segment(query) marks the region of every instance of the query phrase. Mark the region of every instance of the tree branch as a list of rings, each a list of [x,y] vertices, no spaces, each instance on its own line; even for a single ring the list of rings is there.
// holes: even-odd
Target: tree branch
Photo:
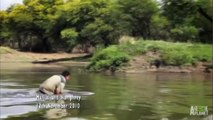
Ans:
[[[213,21],[211,17],[199,6],[198,7],[198,12],[202,15],[212,23]]]

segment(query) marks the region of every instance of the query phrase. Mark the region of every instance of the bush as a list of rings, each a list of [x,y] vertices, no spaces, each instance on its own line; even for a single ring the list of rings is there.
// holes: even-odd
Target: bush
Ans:
[[[76,45],[76,41],[78,36],[78,32],[76,32],[76,30],[72,28],[67,28],[69,29],[65,29],[61,31],[61,38],[65,40],[66,40],[66,42],[68,45],[68,47],[74,47],[72,46]]]
[[[163,54],[163,59],[167,64],[174,65],[178,65],[178,66],[186,64],[192,64],[190,63],[194,62],[193,58],[190,53],[186,52],[187,51],[183,51],[171,50],[172,51],[168,51]]]
[[[119,50],[124,52],[128,54],[129,55],[134,56],[132,55],[143,54],[147,51],[144,45],[145,44],[136,44],[138,45],[134,44],[126,44],[124,45],[119,45],[118,48]]]
[[[94,71],[111,70],[115,70],[120,67],[122,66],[130,60],[129,55],[124,52],[120,51],[117,46],[111,46],[97,53],[93,56],[91,64],[87,67],[89,70]]]
[[[193,58],[197,60],[198,61],[204,61],[202,62],[207,61],[211,61],[212,59],[212,47],[210,45],[196,44],[194,45],[189,47],[188,50],[193,56]]]

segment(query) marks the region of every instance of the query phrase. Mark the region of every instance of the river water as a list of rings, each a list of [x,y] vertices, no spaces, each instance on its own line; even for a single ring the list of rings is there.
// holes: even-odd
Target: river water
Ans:
[[[1,63],[0,92],[0,115],[1,119],[10,120],[44,120],[48,119],[71,120],[211,120],[212,114],[212,83],[211,76],[207,74],[171,73],[151,73],[129,74],[125,74],[121,73],[117,74],[89,73],[84,70],[84,66],[73,64],[61,64],[35,65],[27,63]],[[38,88],[39,84],[47,78],[54,74],[59,74],[63,69],[68,69],[72,75],[71,80],[66,83],[65,90],[80,95],[82,100],[74,101],[79,103],[79,108],[72,108],[62,109],[58,108],[52,109],[45,109],[38,108],[38,101],[35,96],[35,94]],[[205,106],[209,112],[204,115],[190,115],[193,106]],[[63,103],[67,103],[67,101],[62,101]]]

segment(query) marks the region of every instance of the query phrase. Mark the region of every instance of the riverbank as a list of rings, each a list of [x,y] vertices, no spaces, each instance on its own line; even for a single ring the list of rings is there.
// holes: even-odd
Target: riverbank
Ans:
[[[75,65],[87,66],[89,70],[96,71],[118,72],[131,73],[155,72],[179,73],[184,73],[201,72],[212,73],[212,64],[209,59],[209,56],[207,55],[198,54],[197,57],[201,60],[195,59],[191,59],[195,61],[191,61],[182,65],[177,65],[178,61],[179,60],[189,58],[194,56],[190,55],[184,57],[180,55],[186,55],[186,53],[179,55],[179,57],[175,56],[171,57],[172,56],[166,57],[172,61],[177,62],[176,64],[167,62],[167,64],[163,63],[157,69],[155,64],[155,60],[161,60],[161,62],[166,62],[162,60],[163,56],[163,51],[157,50],[160,48],[156,47],[154,51],[151,44],[149,45],[152,49],[147,48],[146,47],[147,51],[140,51],[140,49],[135,47],[131,47],[135,44],[131,44],[129,49],[128,45],[111,46],[111,47],[104,49],[97,53],[92,57],[90,62],[88,58],[88,54],[73,54],[61,52],[55,53],[42,53],[22,52],[14,50],[9,48],[3,47],[0,48],[0,63],[36,63],[38,64],[57,63],[69,65],[77,64]],[[137,53],[133,53],[136,51],[131,51],[132,48],[137,49]],[[122,51],[118,50],[122,48]],[[194,49],[192,45],[190,46]],[[203,51],[198,51],[201,53]],[[79,58],[81,59],[79,62]],[[87,61],[84,60],[87,59]],[[200,50],[202,49],[197,49]],[[77,57],[77,62],[76,60]]]
[[[106,48],[97,52],[96,53],[91,60],[92,60],[91,64],[88,67],[89,70],[94,71],[103,71],[118,72],[133,73],[137,73],[149,71],[156,72],[172,72],[176,73],[176,72],[180,73],[201,72],[205,72],[212,73],[212,46],[207,44],[178,43],[162,41],[146,40],[148,41],[140,40],[137,41],[130,41],[123,44],[117,45],[113,45]]]
[[[51,61],[63,59],[69,59],[81,57],[88,55],[86,54],[72,54],[63,52],[51,53],[38,53],[26,52],[22,52],[12,49],[11,49],[7,47],[0,47],[0,62],[21,62],[34,63],[39,62],[37,63],[42,62],[40,63],[47,61]]]
[[[147,72],[164,73],[213,73],[212,68],[210,69],[206,66],[211,66],[211,63],[207,62],[199,62],[195,64],[197,65],[189,65],[175,66],[169,65],[165,66],[161,66],[158,68],[157,69],[155,65],[150,65],[150,63],[144,59],[144,58],[148,57],[145,55],[140,55],[142,56],[137,56],[132,58],[129,62],[128,65],[122,67],[117,70],[116,72],[133,73],[142,73]]]

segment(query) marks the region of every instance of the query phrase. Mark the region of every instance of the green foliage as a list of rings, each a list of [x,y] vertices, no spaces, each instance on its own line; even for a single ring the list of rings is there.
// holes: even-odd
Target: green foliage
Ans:
[[[128,34],[132,36],[140,36],[146,39],[150,38],[150,30],[149,32],[150,27],[151,19],[154,14],[156,14],[159,9],[158,8],[156,1],[152,0],[133,0],[135,1],[127,0],[120,0],[118,1],[119,9],[123,14],[120,18],[122,23],[126,23],[120,26],[123,26],[123,28],[127,29]]]
[[[108,40],[107,37],[108,34],[113,30],[113,27],[111,25],[104,23],[104,21],[100,19],[96,19],[93,23],[91,23],[86,26],[85,27],[81,32],[81,34],[83,37],[87,37],[92,43],[93,41],[93,44],[96,44],[105,43],[106,40]],[[106,36],[104,36],[105,34]]]
[[[11,6],[6,12],[5,10],[6,14],[4,18],[3,16],[3,22],[1,25],[3,28],[3,32],[6,33],[11,33],[10,38],[7,38],[3,36],[0,36],[0,38],[7,39],[11,39],[9,40],[13,42],[12,44],[18,43],[18,48],[22,50],[28,49],[33,50],[35,50],[30,48],[40,49],[41,49],[41,52],[49,52],[51,49],[51,44],[49,43],[53,43],[58,39],[54,36],[51,35],[55,34],[53,35],[59,35],[54,33],[54,30],[58,30],[55,27],[55,19],[54,15],[56,10],[55,8],[56,4],[59,5],[58,1],[62,1],[60,0],[47,1],[45,0],[25,0],[23,5],[17,5]],[[37,48],[36,47],[37,44]]]
[[[178,50],[177,48],[176,50],[172,50],[166,51],[165,52],[163,55],[162,59],[168,64],[174,65],[178,65],[178,66],[180,65],[189,64],[193,63],[194,65],[194,62],[192,57],[191,54],[186,51],[184,51],[181,49]]]
[[[61,6],[58,7],[57,16],[65,22],[66,22],[66,27],[70,27],[75,28],[75,29],[79,34],[78,39],[76,44],[92,44],[94,47],[98,44],[103,44],[106,46],[110,45],[115,40],[113,30],[114,32],[114,29],[113,24],[109,18],[111,18],[113,7],[110,1],[102,0],[75,0],[73,1],[69,1],[65,4]]]
[[[198,61],[211,61],[212,59],[212,47],[210,45],[206,44],[196,44],[192,46],[190,46],[188,47],[188,51],[194,56],[192,57]]]
[[[212,31],[211,27],[212,23],[212,11],[213,13],[212,6],[212,1],[210,0],[162,0],[162,5],[163,15],[167,17],[171,24],[169,34],[171,31],[171,37],[173,40],[182,41],[186,40],[185,41],[189,40],[191,41],[207,43],[211,43],[212,35]]]
[[[73,29],[71,28],[67,28],[69,29],[66,29],[62,31],[61,30],[61,35],[62,39],[65,39],[69,46],[72,47],[76,44],[76,41],[78,36],[78,32],[77,32]]]
[[[142,54],[146,52],[146,46],[145,48],[143,43],[141,44],[139,44],[137,45],[128,43],[120,46],[118,46],[120,50],[124,51],[130,55],[133,55]]]
[[[193,26],[183,26],[181,27],[176,28],[172,29],[171,28],[171,32],[173,36],[175,39],[175,40],[180,41],[185,41],[185,42],[190,40],[194,40],[198,38],[196,38],[198,35],[198,29]]]
[[[163,60],[168,64],[177,65],[192,64],[196,64],[196,62],[201,61],[211,61],[212,57],[211,50],[211,45],[196,44],[186,43],[176,43],[160,41],[144,41],[147,47],[148,46],[149,46],[147,50],[151,50],[160,51],[160,52],[162,55],[162,60]]]
[[[186,42],[185,41],[195,42],[210,43],[212,38],[212,15],[213,11],[211,3],[211,0],[163,0],[159,2],[158,0],[78,0],[24,0],[22,5],[13,5],[5,11],[0,11],[0,25],[1,29],[0,34],[1,44],[6,44],[8,43],[14,45],[18,44],[18,48],[22,50],[26,48],[32,51],[34,47],[40,48],[45,52],[51,51],[52,47],[57,50],[57,46],[63,48],[66,50],[78,44],[85,45],[91,45],[95,47],[99,45],[107,46],[118,43],[120,36],[128,35],[145,39],[157,39]],[[130,54],[138,52],[139,53],[144,52],[146,48],[142,49],[139,47],[134,50],[129,51],[137,51]],[[64,30],[72,28],[69,32]],[[69,45],[66,46],[67,42]]]
[[[150,27],[151,31],[151,36],[153,39],[157,39],[161,38],[162,39],[166,39],[170,37],[168,30],[170,25],[170,21],[164,16],[162,16],[159,12],[157,15],[156,13],[153,17],[152,15],[151,22],[151,29]]]
[[[120,67],[124,65],[128,62],[130,58],[129,59],[129,55],[124,52],[120,51],[117,46],[111,46],[95,54],[92,59],[92,62],[88,67],[89,70],[94,71],[111,70],[115,70]]]
[[[189,19],[187,18],[194,17],[191,15],[196,14],[196,2],[191,0],[162,0],[163,5],[162,7],[164,11],[164,13],[171,22],[172,26],[174,27],[175,25],[179,25],[184,23],[186,22],[190,22],[188,21]]]
[[[150,40],[144,41],[145,40],[140,40],[133,44],[129,43],[113,46],[111,46],[98,52],[94,55],[92,59],[92,63],[89,65],[89,69],[97,71],[105,69],[110,69],[111,66],[118,68],[126,64],[123,64],[127,62],[130,60],[125,58],[131,58],[131,56],[134,56],[144,54],[149,51],[156,52],[158,51],[161,55],[161,60],[163,60],[166,64],[171,65],[175,65],[179,66],[189,64],[193,65],[197,63],[199,61],[211,61],[212,59],[212,53],[211,45],[196,44],[184,43],[176,43],[161,41],[154,41]],[[115,61],[118,61],[119,65],[115,65]]]

